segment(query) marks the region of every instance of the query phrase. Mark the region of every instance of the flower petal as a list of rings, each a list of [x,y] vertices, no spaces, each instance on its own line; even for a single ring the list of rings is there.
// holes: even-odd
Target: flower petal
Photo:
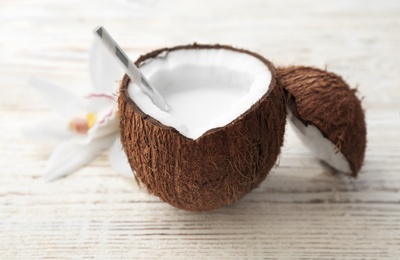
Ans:
[[[82,106],[82,100],[77,97],[72,93],[67,90],[45,81],[35,78],[31,78],[29,81],[34,88],[42,97],[42,98],[47,105],[56,112],[63,116],[71,116],[72,112],[76,110]]]
[[[86,111],[97,113],[106,108],[116,106],[117,104],[117,96],[111,95],[113,94],[103,93],[89,93],[88,95],[84,96],[84,106]]]
[[[33,122],[22,126],[22,133],[31,138],[40,140],[53,139],[66,139],[71,138],[75,134],[69,130],[68,125],[65,120],[63,120],[60,118],[53,118],[51,119],[47,119],[33,123]]]
[[[118,137],[114,142],[109,153],[109,159],[111,166],[116,172],[120,174],[124,177],[131,178],[135,175],[134,174],[131,168],[126,155],[123,149],[120,141],[119,136]]]
[[[118,82],[122,80],[123,72],[119,65],[117,61],[108,51],[103,45],[99,39],[95,38],[90,51],[89,62],[89,69],[94,88],[96,90],[101,92],[112,93],[116,93],[118,88],[119,84]]]
[[[86,144],[91,142],[99,138],[102,138],[109,135],[113,135],[118,132],[119,123],[119,119],[116,115],[116,107],[109,107],[109,109],[101,111],[102,112],[98,114],[98,118],[95,124],[92,128],[90,128],[86,136],[82,141],[82,144]]]
[[[115,135],[111,135],[104,138],[98,139],[86,145],[83,145],[79,143],[74,139],[64,142],[57,146],[51,155],[47,163],[44,174],[45,181],[53,181],[70,173],[73,172],[82,167],[91,161],[101,153],[105,149],[110,147],[115,139]]]

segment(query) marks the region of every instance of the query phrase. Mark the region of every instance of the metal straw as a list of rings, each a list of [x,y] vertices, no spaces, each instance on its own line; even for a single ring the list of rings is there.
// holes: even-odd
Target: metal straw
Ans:
[[[166,111],[169,109],[168,105],[158,91],[149,84],[149,82],[135,65],[128,57],[125,53],[110,35],[103,26],[99,26],[92,32],[97,36],[98,36],[103,44],[120,63],[122,67],[127,74],[133,82],[135,84],[147,95],[148,95],[155,105],[157,105],[161,110]]]

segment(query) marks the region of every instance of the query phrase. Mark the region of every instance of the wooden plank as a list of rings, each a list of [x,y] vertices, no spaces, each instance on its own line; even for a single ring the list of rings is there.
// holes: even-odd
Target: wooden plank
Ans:
[[[0,259],[92,258],[187,259],[232,259],[400,259],[400,105],[400,81],[398,74],[400,34],[400,2],[395,0],[369,1],[284,1],[241,0],[235,1],[167,1],[145,0],[89,1],[5,0],[0,2],[0,114]],[[325,67],[340,74],[354,86],[358,85],[366,109],[368,128],[368,146],[365,163],[360,177],[355,180],[331,172],[311,156],[289,127],[279,164],[261,186],[236,204],[213,212],[193,213],[176,209],[141,191],[133,179],[124,179],[110,169],[106,152],[91,163],[68,177],[50,184],[42,181],[41,172],[50,151],[49,147],[32,142],[21,134],[20,129],[23,124],[52,116],[29,87],[27,81],[31,75],[46,79],[80,94],[91,85],[87,70],[87,52],[92,38],[91,31],[97,24],[104,24],[133,58],[155,48],[192,42],[225,43],[259,52],[279,65],[303,64]]]

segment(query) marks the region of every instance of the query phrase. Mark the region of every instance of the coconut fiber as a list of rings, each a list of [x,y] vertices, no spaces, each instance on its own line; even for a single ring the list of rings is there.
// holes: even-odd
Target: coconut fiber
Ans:
[[[202,45],[194,44],[157,50],[140,57],[136,62],[138,66],[162,53],[185,49],[217,49],[222,48],[254,56],[266,65],[271,72],[272,78],[268,92],[247,111],[226,126],[209,130],[196,140],[189,139],[181,134],[175,129],[162,124],[150,116],[143,113],[128,94],[129,77],[125,75],[122,82],[118,101],[119,107],[121,141],[132,169],[136,172],[136,176],[141,185],[145,186],[149,192],[176,207],[187,210],[196,211],[212,210],[233,203],[258,186],[265,178],[274,164],[280,152],[284,136],[286,117],[286,108],[283,90],[278,83],[273,65],[260,55],[245,50],[219,45]],[[349,149],[347,145],[337,142],[341,149]],[[357,109],[355,105],[350,109]],[[338,140],[344,136],[337,136]],[[354,165],[355,169],[360,166]]]
[[[278,68],[277,71],[278,78],[285,90],[289,107],[292,112],[305,126],[309,125],[313,125],[319,129],[324,137],[330,140],[348,161],[352,172],[352,176],[356,177],[363,163],[366,144],[366,126],[363,112],[360,101],[355,94],[356,90],[350,88],[346,82],[338,75],[322,70],[316,68],[300,66],[295,66],[284,68]]]

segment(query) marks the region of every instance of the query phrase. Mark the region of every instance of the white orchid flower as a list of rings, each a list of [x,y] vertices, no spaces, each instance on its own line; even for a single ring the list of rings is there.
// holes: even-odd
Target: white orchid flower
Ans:
[[[62,141],[54,149],[47,162],[44,172],[44,178],[48,181],[53,181],[77,170],[96,158],[103,151],[109,148],[109,160],[113,169],[125,177],[134,177],[120,143],[118,126],[119,122],[117,115],[117,99],[118,83],[122,77],[122,71],[114,59],[101,44],[99,40],[95,40],[92,46],[89,60],[90,72],[94,90],[82,98],[76,96],[67,90],[56,86],[50,83],[37,79],[29,80],[32,85],[41,95],[50,108],[55,111],[58,117],[34,124],[24,130],[27,135],[41,139],[54,138]]]

